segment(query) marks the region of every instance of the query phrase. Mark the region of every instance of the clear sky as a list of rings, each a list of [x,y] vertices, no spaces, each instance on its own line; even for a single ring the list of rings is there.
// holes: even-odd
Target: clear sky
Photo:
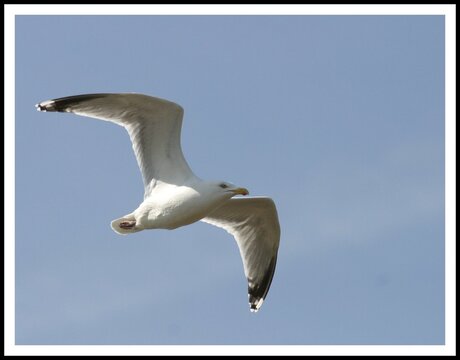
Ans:
[[[17,16],[16,23],[16,344],[317,344],[444,344],[444,16]],[[110,221],[134,210],[143,199],[142,181],[127,133],[115,125],[73,115],[36,112],[34,103],[53,98],[95,92],[139,92],[173,100],[185,108],[182,136],[183,151],[193,171],[204,179],[223,179],[248,188],[252,195],[268,195],[276,201],[282,232],[277,268],[268,297],[258,314],[250,313],[247,301],[247,284],[236,244],[227,232],[200,222],[174,231],[146,231],[123,237],[111,231]]]

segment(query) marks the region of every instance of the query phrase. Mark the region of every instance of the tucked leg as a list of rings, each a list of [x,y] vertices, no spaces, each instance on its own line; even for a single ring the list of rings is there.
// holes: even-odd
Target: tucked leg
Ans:
[[[119,227],[123,229],[131,229],[136,225],[136,221],[134,220],[130,220],[132,221],[124,221],[119,224]]]

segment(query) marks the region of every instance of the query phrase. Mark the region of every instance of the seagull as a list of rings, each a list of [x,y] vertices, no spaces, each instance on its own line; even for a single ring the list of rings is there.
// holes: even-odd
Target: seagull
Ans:
[[[226,181],[204,181],[194,174],[185,159],[181,148],[180,137],[184,111],[180,105],[164,99],[136,93],[100,93],[79,95],[59,98],[35,104],[38,111],[47,112],[65,112],[107,121],[120,125],[127,129],[144,183],[144,199],[136,210],[111,222],[112,229],[118,234],[125,235],[148,229],[175,229],[198,221],[202,221],[224,229],[235,238],[243,262],[244,272],[248,282],[248,293],[250,309],[254,313],[260,309],[269,290],[275,270],[280,238],[280,228],[275,202],[269,197],[233,197],[239,195],[245,196],[249,194],[248,190]]]

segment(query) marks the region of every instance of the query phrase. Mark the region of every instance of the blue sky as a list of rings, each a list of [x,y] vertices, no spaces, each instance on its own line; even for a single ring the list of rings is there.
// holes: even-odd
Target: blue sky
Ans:
[[[16,241],[16,344],[118,344],[283,345],[444,344],[444,16],[20,16],[16,18]],[[201,223],[170,231],[146,231],[122,238],[111,230],[110,221],[134,210],[143,197],[142,180],[126,132],[112,124],[66,114],[37,113],[33,104],[52,98],[87,93],[133,91],[161,97],[180,103],[185,109],[182,137],[183,152],[195,173],[202,178],[227,180],[248,188],[252,195],[270,195],[277,204],[282,232],[277,268],[268,297],[259,314],[249,313],[244,273],[235,241],[223,230]]]

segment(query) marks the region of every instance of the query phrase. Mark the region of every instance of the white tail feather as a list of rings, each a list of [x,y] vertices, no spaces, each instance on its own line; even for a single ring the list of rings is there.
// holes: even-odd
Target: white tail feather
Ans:
[[[117,233],[121,235],[125,235],[137,232],[143,230],[135,225],[134,226],[129,228],[120,226],[120,224],[125,223],[131,222],[135,221],[135,219],[132,215],[128,215],[121,218],[112,221],[111,224],[112,229]]]

